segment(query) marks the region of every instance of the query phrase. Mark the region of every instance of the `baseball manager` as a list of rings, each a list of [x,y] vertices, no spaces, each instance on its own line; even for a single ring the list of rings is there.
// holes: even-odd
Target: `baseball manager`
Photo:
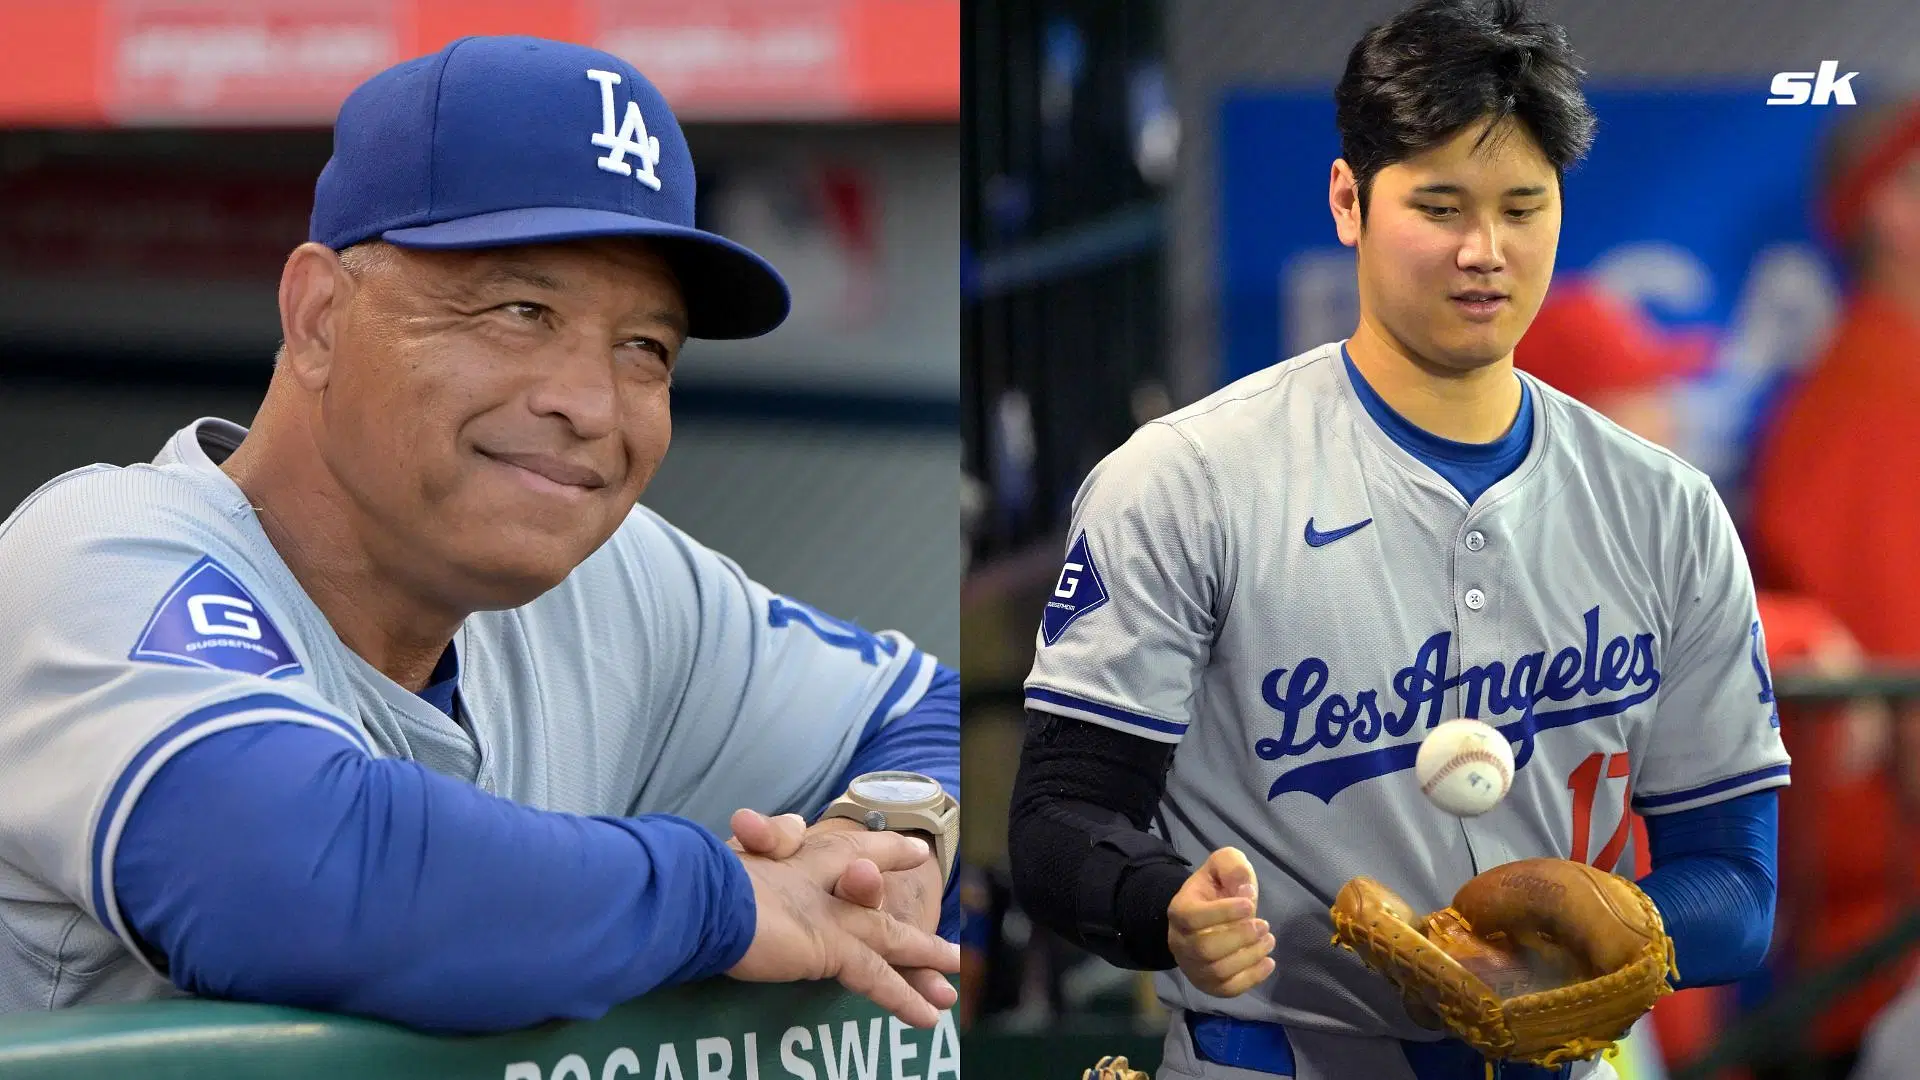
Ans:
[[[753,338],[780,325],[790,302],[778,273],[747,249],[694,227],[694,164],[667,102],[631,64],[590,48],[531,38],[478,36],[379,73],[346,99],[315,195],[309,238],[287,257],[278,292],[284,344],[253,428],[205,418],[176,433],[150,465],[87,467],[49,481],[0,525],[0,1011],[195,994],[357,1013],[434,1031],[490,1031],[595,1015],[654,988],[722,974],[757,982],[833,978],[920,1027],[952,1003],[958,948],[939,936],[958,791],[957,678],[898,633],[871,633],[773,592],[637,503],[670,443],[670,380],[688,338]],[[870,833],[864,807],[908,801]]]

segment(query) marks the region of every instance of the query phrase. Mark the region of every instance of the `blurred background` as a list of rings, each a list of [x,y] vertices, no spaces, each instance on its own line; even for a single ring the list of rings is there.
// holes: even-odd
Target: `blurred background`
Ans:
[[[276,288],[284,256],[305,238],[314,181],[330,153],[330,125],[344,95],[369,75],[468,33],[525,33],[597,45],[628,59],[660,86],[683,123],[699,169],[701,224],[753,247],[783,271],[794,291],[794,314],[779,332],[750,342],[693,342],[676,376],[674,448],[643,501],[771,587],[874,628],[897,628],[943,659],[957,660],[958,496],[958,0],[80,0],[0,0],[0,505],[9,509],[46,479],[82,464],[148,461],[175,429],[204,414],[249,423],[266,385],[279,339]]]
[[[1920,724],[1913,673],[1920,661],[1920,408],[1920,8],[1906,0],[1568,0],[1538,4],[1586,59],[1600,134],[1593,155],[1570,175],[1555,290],[1518,353],[1519,364],[1706,470],[1735,514],[1755,569],[1795,777],[1783,796],[1782,897],[1770,970],[1743,986],[1684,992],[1665,1000],[1616,1066],[1624,1077],[1920,1077],[1920,990],[1907,994],[1920,927]],[[1157,1063],[1163,1016],[1139,977],[1090,958],[1031,925],[1010,898],[1005,875],[1005,815],[1022,733],[1019,687],[1031,662],[1039,614],[1058,567],[1070,501],[1089,468],[1145,421],[1309,347],[1348,336],[1357,318],[1352,252],[1337,243],[1326,206],[1327,167],[1339,152],[1330,93],[1357,38],[1404,6],[1399,0],[970,0],[964,7],[962,409],[968,570],[962,591],[969,926],[965,1006],[968,1066],[992,1076],[1071,1077],[1101,1052]],[[1776,72],[1805,72],[1810,87],[1826,60],[1854,93],[1790,108],[1766,105]],[[1855,1064],[1872,1023],[1910,1048],[1893,1072]]]

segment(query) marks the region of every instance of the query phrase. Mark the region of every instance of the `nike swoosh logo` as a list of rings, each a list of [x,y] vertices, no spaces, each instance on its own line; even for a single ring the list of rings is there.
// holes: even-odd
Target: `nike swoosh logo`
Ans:
[[[1305,541],[1311,547],[1318,548],[1334,542],[1352,534],[1371,524],[1373,519],[1369,518],[1348,526],[1324,532],[1316,530],[1311,517],[1305,526]]]

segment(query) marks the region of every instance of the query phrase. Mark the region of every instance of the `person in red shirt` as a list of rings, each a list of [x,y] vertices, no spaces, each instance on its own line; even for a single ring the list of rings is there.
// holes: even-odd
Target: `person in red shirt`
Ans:
[[[1776,930],[1775,974],[1838,958],[1885,930],[1901,896],[1884,830],[1857,826],[1895,816],[1885,775],[1890,726],[1884,708],[1869,705],[1817,711],[1788,705],[1782,728],[1802,790],[1820,792],[1819,817],[1798,813],[1791,793],[1782,805],[1782,900]],[[1673,391],[1677,381],[1704,369],[1711,358],[1711,341],[1704,336],[1663,334],[1632,305],[1592,283],[1557,285],[1517,349],[1514,363],[1646,439],[1671,448],[1680,432]],[[1817,599],[1777,589],[1761,589],[1757,598],[1771,670],[1841,675],[1861,671],[1864,652],[1836,615]],[[1736,1005],[1731,987],[1685,990],[1662,1001],[1652,1014],[1663,1057],[1674,1065],[1706,1051]],[[1864,1030],[1901,982],[1895,973],[1849,995],[1821,1017],[1814,1029],[1821,1076],[1845,1076]],[[1643,833],[1636,828],[1636,852],[1645,859]]]
[[[1920,470],[1920,427],[1912,419],[1920,404],[1920,100],[1870,113],[1843,127],[1835,142],[1823,210],[1827,230],[1846,252],[1857,282],[1830,341],[1798,385],[1788,390],[1761,441],[1753,475],[1753,554],[1757,572],[1771,584],[1814,595],[1834,611],[1875,658],[1920,662],[1920,498],[1907,494]]]
[[[1750,552],[1760,584],[1810,597],[1838,617],[1869,657],[1889,663],[1920,664],[1920,499],[1912,486],[1920,471],[1920,429],[1912,420],[1920,404],[1920,100],[1860,110],[1838,128],[1830,146],[1820,211],[1827,234],[1843,250],[1855,283],[1835,332],[1798,384],[1788,389],[1760,439],[1753,472]],[[1822,905],[1802,928],[1797,958],[1810,963],[1834,960],[1878,936],[1916,898],[1909,862],[1892,854],[1920,810],[1920,711],[1908,706],[1892,729],[1891,766],[1849,775],[1844,733],[1808,731],[1799,739],[1823,757],[1809,789],[1820,791],[1826,819],[1848,825],[1823,831],[1813,868],[1822,873],[1818,884],[1800,877],[1807,901]],[[1819,1047],[1831,1054],[1852,1054],[1874,1015],[1889,1001],[1912,966],[1912,958],[1866,984],[1825,1016],[1817,1029]],[[1807,776],[1808,761],[1794,748],[1796,778]],[[1783,864],[1782,882],[1797,879]]]

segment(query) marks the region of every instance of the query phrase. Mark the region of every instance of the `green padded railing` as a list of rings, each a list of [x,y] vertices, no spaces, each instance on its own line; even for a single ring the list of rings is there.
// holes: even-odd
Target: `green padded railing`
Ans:
[[[555,1024],[497,1036],[431,1036],[376,1022],[278,1007],[195,1000],[179,1000],[0,1016],[0,1076],[8,1080],[88,1080],[99,1078],[155,1080],[697,1080],[947,1080],[960,1077],[958,1030],[949,1012],[932,1031],[910,1028],[830,983],[759,985],[719,980],[656,993],[620,1007],[598,1021]]]

